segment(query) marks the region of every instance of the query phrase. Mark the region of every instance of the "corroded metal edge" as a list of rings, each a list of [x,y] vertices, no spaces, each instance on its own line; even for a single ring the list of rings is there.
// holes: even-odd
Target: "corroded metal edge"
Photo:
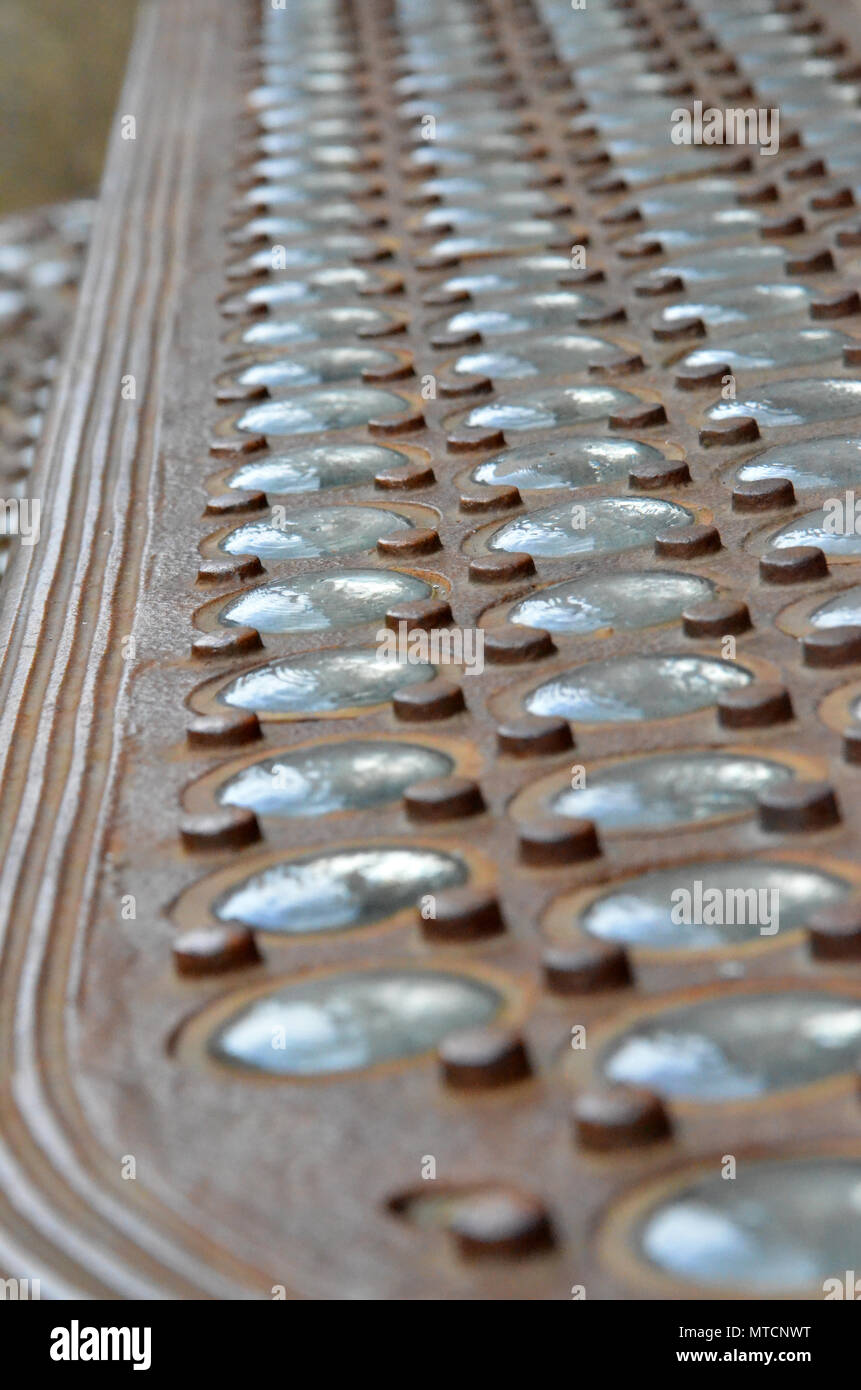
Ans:
[[[143,587],[164,553],[164,472],[177,443],[163,417],[172,375],[190,358],[186,333],[176,314],[189,259],[212,257],[223,198],[222,167],[247,13],[245,6],[215,6],[208,0],[164,0],[142,7],[112,135],[84,283],[31,485],[44,502],[41,542],[18,551],[7,575],[0,622],[0,767],[4,812],[0,829],[0,936],[4,985],[0,1014],[0,1051],[5,1059],[0,1087],[0,1261],[10,1275],[41,1276],[43,1296],[234,1297],[244,1281],[224,1250],[216,1262],[207,1243],[140,1183],[122,1182],[117,1156],[105,1154],[79,1094],[77,1004],[87,992],[84,976],[98,876],[110,861],[110,823],[138,667],[125,659],[121,638],[136,629]],[[135,115],[136,140],[122,139],[121,116]],[[122,399],[121,376],[136,377],[136,400]],[[212,334],[194,343],[194,356],[209,358]]]

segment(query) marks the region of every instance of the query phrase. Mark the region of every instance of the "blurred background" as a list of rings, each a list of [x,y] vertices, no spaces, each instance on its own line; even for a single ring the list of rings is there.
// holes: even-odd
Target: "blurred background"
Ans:
[[[5,502],[30,496],[30,476],[64,346],[68,337],[85,260],[109,129],[118,99],[131,38],[136,0],[0,0],[0,503],[0,575],[19,541]]]
[[[131,36],[136,0],[0,0],[0,216],[58,201],[92,196],[97,192],[109,125],[119,94]]]

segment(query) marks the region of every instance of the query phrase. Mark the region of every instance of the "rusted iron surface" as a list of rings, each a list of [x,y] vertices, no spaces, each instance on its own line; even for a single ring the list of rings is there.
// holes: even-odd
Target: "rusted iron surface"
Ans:
[[[564,5],[561,0],[236,6],[181,0],[144,11],[120,109],[74,330],[34,474],[47,499],[40,543],[10,566],[2,612],[4,988],[0,1264],[63,1295],[247,1298],[292,1297],[626,1299],[711,1296],[715,1282],[681,1277],[637,1244],[655,1206],[735,1161],[741,1179],[770,1160],[861,1158],[854,1062],[723,1099],[607,1085],[607,1051],[624,1031],[724,1000],[839,1007],[850,1030],[859,997],[858,623],[816,628],[810,614],[855,584],[852,545],[774,546],[775,534],[845,488],[823,442],[857,434],[857,192],[847,163],[858,25],[813,3]],[[663,868],[666,893],[707,862],[769,864],[785,892],[792,870],[813,876],[805,910],[775,933],[672,947],[631,937],[638,906],[629,899],[602,938],[592,904]],[[786,776],[718,814],[615,825],[576,796],[649,756],[682,752],[754,759]],[[673,144],[670,111],[692,105],[781,110],[780,149]],[[616,618],[579,632],[526,620],[552,584],[634,573]],[[358,806],[327,806],[310,769],[361,744],[378,777],[415,765],[415,779]],[[686,602],[637,629],[624,615],[657,576],[682,575]],[[674,710],[660,657],[722,684],[708,698]],[[548,462],[588,440],[600,465],[577,487],[548,474]],[[832,349],[773,368],[748,360],[813,338]],[[385,665],[386,638],[443,653],[427,664]],[[719,1294],[818,1296],[765,1280],[717,1286]],[[394,868],[354,913],[371,857],[385,850]],[[776,444],[796,451],[762,478],[736,470]],[[548,686],[573,670],[582,714],[568,716]],[[608,699],[653,699],[645,718],[605,717]],[[296,486],[338,464],[339,485]],[[272,1024],[271,1053],[240,1054]],[[621,685],[595,686],[596,661]],[[731,359],[687,358],[716,346]]]

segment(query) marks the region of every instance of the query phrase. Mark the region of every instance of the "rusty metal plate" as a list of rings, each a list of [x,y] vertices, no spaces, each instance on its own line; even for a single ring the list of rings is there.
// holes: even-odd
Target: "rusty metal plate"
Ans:
[[[861,752],[861,593],[854,490],[861,456],[858,21],[815,1],[362,0],[242,6],[178,0],[142,9],[73,330],[32,476],[44,504],[39,546],[16,548],[1,602],[2,902],[0,1266],[60,1297],[610,1300],[821,1297],[858,1251],[861,878],[857,781]]]

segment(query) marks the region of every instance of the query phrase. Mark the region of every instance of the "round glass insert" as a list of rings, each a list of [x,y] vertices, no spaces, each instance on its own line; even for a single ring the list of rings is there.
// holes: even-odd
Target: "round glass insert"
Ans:
[[[376,418],[403,414],[409,405],[404,398],[389,392],[358,386],[341,386],[327,389],[309,390],[297,397],[264,403],[248,409],[237,422],[238,429],[278,436],[321,432],[363,425]]]
[[[214,914],[223,921],[239,921],[253,928],[285,934],[323,932],[362,927],[387,918],[408,907],[415,906],[422,894],[465,883],[469,874],[464,860],[450,853],[413,846],[372,846],[329,850],[271,866],[222,894],[213,905]]]
[[[605,629],[636,630],[676,620],[689,605],[710,598],[714,591],[713,582],[695,575],[663,571],[634,571],[597,575],[588,575],[547,587],[519,601],[509,610],[508,619],[513,624],[566,633],[587,634]]]
[[[469,428],[479,427],[515,431],[551,429],[564,425],[607,418],[612,414],[628,409],[633,410],[642,405],[641,399],[629,392],[611,386],[560,386],[522,391],[513,390],[499,393],[494,401],[473,408],[465,415],[463,423]]]
[[[493,532],[487,546],[493,551],[524,552],[539,556],[609,555],[652,544],[659,533],[669,527],[690,525],[694,519],[693,513],[680,505],[655,498],[589,498],[582,503],[567,502],[516,517]]]
[[[838,489],[852,488],[861,481],[861,437],[836,436],[776,445],[758,454],[736,469],[735,477],[742,482],[777,477],[790,479],[796,491],[808,491],[831,487]]]
[[[287,1077],[321,1076],[359,1070],[381,1063],[419,1056],[435,1048],[448,1034],[491,1022],[504,1004],[499,992],[476,979],[441,971],[379,970],[320,977],[286,985],[241,1007],[216,1033],[208,1046],[217,1060],[256,1072]]]
[[[725,691],[741,688],[753,681],[753,674],[739,663],[720,659],[676,654],[634,654],[590,662],[554,677],[538,686],[524,698],[525,709],[536,715],[560,715],[571,720],[606,723],[668,718],[694,712],[714,704]]]
[[[707,411],[708,418],[718,420],[738,416],[751,416],[765,427],[782,427],[823,422],[861,414],[861,382],[847,379],[793,379],[773,383],[757,388],[756,393],[744,399],[718,402]]]
[[[387,702],[403,686],[430,680],[437,674],[437,669],[429,664],[381,655],[375,648],[342,648],[337,650],[301,653],[254,668],[234,678],[223,688],[218,697],[220,703],[265,714],[327,714],[354,707],[366,707]]]
[[[491,485],[509,484],[526,490],[565,487],[575,488],[626,480],[632,467],[646,463],[665,464],[665,455],[653,446],[632,440],[571,437],[537,443],[525,443],[509,448],[477,465],[469,475],[474,482]]]
[[[679,1279],[718,1289],[792,1294],[808,1290],[821,1297],[825,1280],[836,1279],[842,1286],[846,1270],[857,1268],[857,1253],[861,1243],[861,1162],[849,1158],[819,1157],[742,1163],[734,1181],[725,1181],[717,1171],[698,1178],[679,1191],[655,1204],[639,1225],[635,1239],[642,1256],[653,1266]]]
[[[279,634],[306,631],[336,630],[382,619],[392,604],[428,598],[432,592],[429,584],[414,575],[384,570],[339,569],[333,573],[325,571],[301,574],[294,579],[276,580],[249,590],[223,607],[219,615],[221,623],[252,626],[262,633]]]
[[[740,993],[707,999],[647,1016],[632,1025],[602,1049],[598,1068],[610,1082],[647,1087],[666,1097],[701,1102],[723,1102],[749,1099],[803,1086],[854,1070],[861,1045],[861,1000],[808,990],[795,989],[782,992]]]
[[[220,542],[220,549],[234,555],[250,553],[269,560],[284,560],[327,556],[373,550],[380,537],[396,531],[409,529],[412,523],[401,514],[378,507],[332,505],[298,511],[277,524],[268,520],[257,520],[246,523],[229,532]]]
[[[270,455],[243,465],[230,476],[230,486],[241,489],[260,489],[272,494],[312,492],[329,488],[371,482],[378,471],[404,465],[408,456],[398,450],[374,444],[344,443],[299,447],[281,455]]]
[[[366,738],[314,745],[282,753],[247,765],[218,788],[217,798],[220,804],[248,807],[259,814],[292,817],[318,816],[384,805],[399,800],[406,788],[415,782],[449,775],[454,770],[454,761],[448,754],[420,744]]]
[[[554,796],[549,804],[553,814],[593,819],[605,830],[635,830],[681,828],[734,815],[753,813],[760,792],[795,775],[790,766],[746,753],[696,752],[665,753],[623,761],[589,771],[585,788],[565,788]]]
[[[696,862],[655,870],[633,877],[595,899],[582,914],[581,923],[586,931],[604,940],[650,949],[695,951],[737,945],[771,937],[802,926],[812,912],[830,902],[840,902],[849,895],[850,885],[845,879],[804,864],[780,861],[734,859]]]

